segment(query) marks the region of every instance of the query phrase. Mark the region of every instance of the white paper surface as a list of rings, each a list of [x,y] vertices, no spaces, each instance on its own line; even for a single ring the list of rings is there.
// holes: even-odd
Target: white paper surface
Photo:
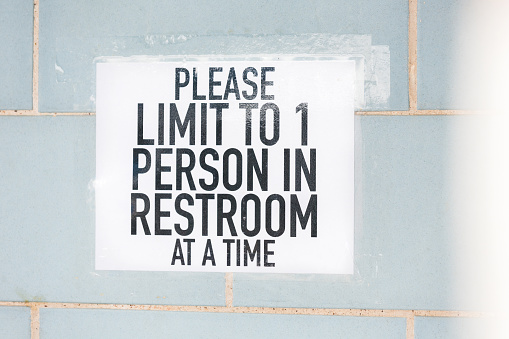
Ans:
[[[304,273],[353,274],[354,188],[354,102],[355,62],[343,60],[269,60],[211,61],[147,62],[113,62],[97,64],[96,270],[109,270]],[[244,105],[252,104],[250,124]],[[308,124],[302,119],[302,107],[307,107]],[[303,128],[307,124],[307,145],[303,145]],[[296,187],[297,173],[301,173],[301,190]],[[180,119],[170,119],[172,109]],[[219,117],[217,105],[224,106]],[[273,128],[279,125],[279,138]],[[246,135],[250,127],[251,143]],[[295,165],[300,153],[300,166]],[[161,220],[156,232],[156,219]],[[269,205],[273,213],[266,213]],[[174,144],[170,143],[173,130]],[[132,183],[137,176],[137,187]],[[295,225],[292,237],[292,219]],[[181,138],[179,127],[185,134]]]

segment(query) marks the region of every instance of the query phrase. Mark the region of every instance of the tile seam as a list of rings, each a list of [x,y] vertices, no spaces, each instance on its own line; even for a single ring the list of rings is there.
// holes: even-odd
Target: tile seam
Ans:
[[[440,110],[427,110],[405,111],[356,111],[354,115],[367,116],[409,116],[413,115],[420,116],[455,115],[464,115],[481,114],[481,111],[477,110]],[[54,112],[42,113],[29,110],[0,110],[0,116],[95,116],[96,112]]]
[[[32,108],[31,112],[36,115],[38,114],[38,82],[39,60],[39,0],[34,0],[33,25],[33,57],[32,92]]]
[[[474,110],[418,110],[412,111],[356,111],[354,115],[365,116],[428,116],[451,115],[463,115],[480,114],[480,111]]]
[[[0,110],[0,115],[7,116],[31,116],[38,115],[32,110]]]
[[[233,306],[233,273],[229,272],[230,273],[225,273],[225,303],[227,308],[232,308]]]
[[[418,316],[421,317],[447,317],[478,318],[495,317],[494,313],[467,311],[448,311],[426,310],[408,310],[374,309],[351,309],[329,308],[303,308],[281,307],[263,307],[237,306],[233,307],[217,306],[206,306],[139,304],[110,304],[76,303],[40,302],[15,302],[1,301],[0,306],[10,306],[17,307],[21,306],[28,307],[32,309],[51,308],[62,309],[100,309],[123,310],[142,310],[165,311],[190,312],[230,313],[271,314],[323,315],[346,316],[375,317],[389,317],[406,318]]]
[[[414,339],[415,334],[414,327],[415,319],[413,311],[412,314],[406,318],[406,339]]]
[[[409,92],[409,111],[413,113],[417,111],[417,46],[417,0],[409,0],[408,35],[408,70]]]
[[[40,318],[39,307],[38,305],[34,304],[30,306],[31,322],[30,327],[31,325],[31,339],[39,339]]]
[[[476,318],[493,317],[497,314],[491,312],[487,312],[465,311],[444,311],[422,310],[413,311],[415,317],[459,317]]]

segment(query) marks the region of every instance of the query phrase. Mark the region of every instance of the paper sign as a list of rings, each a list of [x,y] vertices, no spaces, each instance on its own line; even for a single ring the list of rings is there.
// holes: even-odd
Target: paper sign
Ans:
[[[96,269],[104,270],[301,273],[352,274],[353,269],[354,189],[354,97],[355,63],[347,60],[223,60],[185,60],[166,62],[106,62],[97,64],[96,191]]]

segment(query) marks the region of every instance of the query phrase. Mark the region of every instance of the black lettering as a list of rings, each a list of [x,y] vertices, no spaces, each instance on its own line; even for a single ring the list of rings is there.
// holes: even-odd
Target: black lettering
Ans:
[[[174,250],[172,258],[171,265],[174,265],[176,260],[180,260],[180,264],[185,266],[185,262],[183,252],[180,241],[181,240],[177,238],[175,244]]]
[[[242,156],[241,152],[237,149],[233,148],[229,148],[224,152],[223,157],[223,184],[226,189],[230,191],[234,191],[239,189],[242,184]],[[232,184],[230,184],[229,179],[229,175],[230,171],[229,167],[229,159],[232,154],[236,159],[236,167],[235,165],[236,171],[235,170],[236,181]]]
[[[195,242],[195,240],[193,239],[184,239],[182,240],[186,243],[187,251],[187,265],[191,265],[191,244]]]
[[[273,255],[274,253],[274,251],[269,251],[269,247],[268,249],[269,244],[274,244],[275,242],[275,240],[264,240],[264,266],[267,267],[275,267],[275,263],[270,263],[268,260],[269,255]]]
[[[247,149],[247,190],[252,192],[253,188],[253,171],[255,172],[259,184],[262,191],[268,191],[268,149],[264,148],[262,151],[262,163],[261,168],[257,160],[256,155],[253,149]]]
[[[193,100],[205,100],[206,98],[206,96],[197,94],[198,80],[196,69],[197,68],[193,68]]]
[[[226,103],[210,103],[210,108],[212,109],[216,109],[216,145],[222,145],[222,110],[224,109],[228,109],[230,104]]]
[[[210,239],[207,239],[205,251],[204,256],[202,262],[202,266],[205,266],[208,259],[209,261],[210,259],[212,266],[216,266],[213,250],[212,246],[211,241]]]
[[[206,145],[207,143],[207,103],[201,103],[201,145]]]
[[[150,235],[150,231],[148,225],[146,217],[150,209],[150,201],[147,195],[140,193],[132,193],[131,196],[131,235],[137,235],[136,218],[140,218],[143,228],[145,235]],[[137,211],[137,200],[139,199],[143,200],[144,206],[142,211]]]
[[[245,141],[246,145],[251,145],[252,139],[251,141],[252,129],[252,109],[254,108],[258,108],[258,104],[256,103],[239,103],[239,108],[247,110],[246,111],[246,118],[245,137]]]
[[[222,85],[220,81],[214,81],[214,73],[217,72],[222,72],[222,67],[210,67],[209,70],[209,100],[220,100],[223,98],[219,95],[214,95],[214,87]]]
[[[181,120],[175,103],[170,103],[170,145],[175,145],[175,126],[176,124],[181,138],[184,137],[188,127],[189,127],[189,144],[194,146],[195,142],[195,103],[190,103],[185,117],[183,123]]]
[[[243,75],[243,80],[247,85],[251,86],[253,90],[251,95],[248,95],[246,91],[242,91],[242,93],[243,97],[247,100],[252,100],[256,98],[257,94],[257,84],[251,80],[248,79],[248,73],[253,73],[254,77],[258,76],[257,70],[253,67],[249,67],[244,70]]]
[[[216,150],[211,148],[207,148],[202,151],[200,155],[200,160],[199,158],[201,168],[208,172],[212,174],[212,182],[209,184],[205,183],[205,179],[199,179],[199,183],[200,187],[206,191],[211,191],[217,188],[219,180],[219,176],[218,172],[215,168],[211,166],[206,163],[206,156],[211,155],[213,160],[216,161],[220,158]]]
[[[158,190],[172,190],[172,185],[170,184],[163,184],[161,183],[162,177],[162,172],[171,172],[171,166],[162,166],[161,163],[161,155],[164,154],[172,154],[172,149],[170,148],[162,148],[164,149],[157,148],[156,151],[156,166],[155,185],[155,189]]]
[[[297,113],[302,110],[301,121],[301,143],[303,146],[308,144],[308,103],[300,103],[296,108],[296,113]]]
[[[180,88],[182,87],[186,87],[189,83],[189,71],[185,68],[176,68],[175,71],[175,100],[179,100],[180,98]],[[185,76],[185,78],[184,82],[180,82],[180,76],[181,72],[183,72]]]
[[[150,169],[151,165],[151,156],[150,152],[146,149],[140,148],[134,148],[133,151],[133,176],[132,189],[134,190],[138,190],[138,175],[141,173],[145,173]],[[145,166],[142,168],[139,167],[139,155],[142,154],[145,156]]]
[[[176,165],[176,190],[182,190],[182,175],[185,174],[187,179],[188,187],[189,185],[190,190],[196,190],[193,178],[191,172],[195,165],[195,157],[194,153],[191,149],[185,148],[177,148]],[[189,164],[187,166],[183,166],[182,156],[183,154],[187,155],[189,160]]]
[[[163,103],[159,103],[158,122],[158,145],[164,145],[164,105]]]
[[[198,199],[202,201],[202,236],[207,236],[208,234],[208,201],[212,199],[214,199],[214,194],[196,194],[196,199]]]
[[[279,126],[280,122],[279,115],[280,114],[279,109],[277,105],[273,103],[266,103],[261,107],[260,112],[260,140],[266,145],[271,146],[277,143],[279,139]],[[274,115],[273,120],[273,135],[272,139],[267,139],[266,121],[267,121],[266,117],[266,113],[267,109],[271,109]]]
[[[161,217],[170,217],[170,211],[161,211],[161,200],[164,199],[171,199],[172,195],[169,193],[161,194],[156,192],[155,197],[155,235],[171,235],[172,231],[168,229],[161,229]]]
[[[261,225],[261,216],[260,199],[254,194],[247,194],[242,198],[241,203],[241,229],[243,234],[249,237],[257,236],[260,231]],[[254,213],[255,217],[254,228],[253,230],[249,230],[247,226],[248,214],[247,212],[248,210],[247,206],[249,201],[254,201]]]
[[[232,244],[236,241],[233,239],[223,239],[223,243],[225,243],[227,247],[227,252],[226,250],[227,258],[227,266],[231,266],[231,244]]]
[[[276,68],[272,67],[262,67],[261,70],[261,99],[264,100],[274,100],[274,95],[266,95],[265,92],[267,86],[273,86],[273,82],[271,81],[266,81],[266,72],[274,72]]]
[[[189,206],[194,206],[194,201],[191,195],[186,193],[182,193],[177,196],[175,200],[175,209],[176,213],[184,217],[188,220],[188,226],[186,230],[182,229],[179,223],[175,223],[174,226],[175,230],[178,234],[182,236],[186,236],[190,235],[193,231],[194,227],[194,218],[192,214],[186,210],[182,209],[181,204],[182,200],[186,200]]]
[[[289,191],[290,189],[290,149],[285,148],[284,151],[284,180],[283,178],[284,186],[284,191]]]
[[[273,237],[279,237],[284,233],[285,229],[285,200],[281,195],[277,194],[272,194],[267,198],[266,203],[266,222],[265,222],[267,234]],[[276,231],[272,229],[272,202],[276,200],[279,204],[279,227]]]
[[[256,266],[260,266],[261,262],[260,244],[260,240],[257,240],[254,247],[252,251],[251,250],[248,240],[244,240],[244,266],[248,266],[248,256],[250,260],[250,261],[254,261],[256,255]]]
[[[143,132],[143,103],[138,103],[137,130],[137,139],[138,145],[154,145],[154,140],[152,139],[144,139]]]
[[[241,251],[240,245],[240,241],[238,238],[236,241],[236,266],[240,266],[241,264],[241,258],[240,249]]]
[[[217,194],[217,236],[223,236],[223,220],[226,219],[230,230],[230,234],[233,236],[237,236],[237,234],[233,220],[233,215],[235,214],[237,206],[236,201],[234,196],[229,194]],[[230,211],[224,211],[224,200],[228,200],[230,203]]]
[[[304,157],[301,149],[295,149],[295,191],[301,191],[301,174],[303,172],[310,191],[316,191],[316,149],[312,148],[310,151],[310,164],[309,169]]]
[[[235,68],[231,66],[229,73],[227,81],[223,98],[223,100],[227,100],[230,93],[234,93],[237,100],[240,100],[240,95],[237,81],[236,77]],[[233,84],[233,88],[231,88],[231,84]]]
[[[290,234],[291,237],[296,237],[296,222],[297,216],[303,230],[305,229],[309,219],[311,216],[311,237],[317,237],[317,195],[315,194],[311,195],[305,213],[303,214],[296,194],[291,194],[290,209],[290,225],[291,229]]]

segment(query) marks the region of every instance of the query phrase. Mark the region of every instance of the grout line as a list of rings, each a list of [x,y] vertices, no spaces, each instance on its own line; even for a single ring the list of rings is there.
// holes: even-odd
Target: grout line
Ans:
[[[93,112],[67,112],[55,113],[57,112],[49,113],[45,113],[35,112],[31,110],[0,110],[0,116],[4,115],[5,116],[55,116],[53,117],[60,116],[92,116],[97,115]]]
[[[33,79],[32,98],[33,96],[32,110],[33,114],[38,115],[38,83],[39,61],[39,0],[34,0],[34,10],[33,17],[34,15],[33,30]]]
[[[227,308],[233,308],[233,273],[225,273],[225,303]]]
[[[481,114],[481,111],[475,110],[416,110],[415,112],[408,114],[411,115],[431,116],[436,115],[464,115],[477,114]]]
[[[31,339],[39,339],[40,320],[39,307],[37,304],[33,304],[35,305],[31,305],[30,309],[31,317]]]
[[[94,116],[97,114],[94,112],[59,112],[47,113],[43,113],[39,112],[38,115],[45,116],[54,116],[52,117],[61,116]]]
[[[456,115],[461,115],[480,114],[482,111],[472,110],[418,110],[414,111],[356,111],[354,115],[365,116],[410,116],[412,115],[421,116]],[[9,116],[21,116],[19,115],[31,116],[95,116],[96,112],[59,112],[45,113],[35,112],[31,110],[0,110],[0,115]]]
[[[415,318],[413,313],[412,315],[406,318],[406,339],[414,339],[414,332],[415,334],[414,327],[414,322]]]
[[[421,310],[414,311],[414,316],[425,317],[461,317],[476,318],[491,317],[496,315],[493,313],[476,312],[470,311],[441,311]]]
[[[408,70],[409,92],[409,111],[413,113],[417,112],[417,0],[409,0],[409,7],[408,30]]]
[[[356,111],[354,115],[367,116],[413,116],[411,115],[420,116],[427,116],[450,115],[460,115],[479,114],[481,111],[467,110],[416,110],[414,111]]]
[[[148,310],[159,311],[192,312],[229,313],[270,314],[286,314],[309,315],[353,316],[366,317],[387,317],[412,318],[415,316],[426,317],[450,317],[473,318],[483,318],[496,316],[492,313],[464,311],[405,310],[362,309],[309,308],[262,307],[241,307],[209,306],[158,305],[140,304],[109,304],[75,303],[39,302],[13,302],[1,301],[0,306],[23,306],[30,307],[32,310],[37,309],[36,313],[38,318],[38,309],[43,308],[74,309],[99,309],[122,310]]]
[[[22,115],[31,116],[37,115],[39,114],[34,114],[34,111],[32,110],[0,110],[0,115],[9,116],[18,116]]]

